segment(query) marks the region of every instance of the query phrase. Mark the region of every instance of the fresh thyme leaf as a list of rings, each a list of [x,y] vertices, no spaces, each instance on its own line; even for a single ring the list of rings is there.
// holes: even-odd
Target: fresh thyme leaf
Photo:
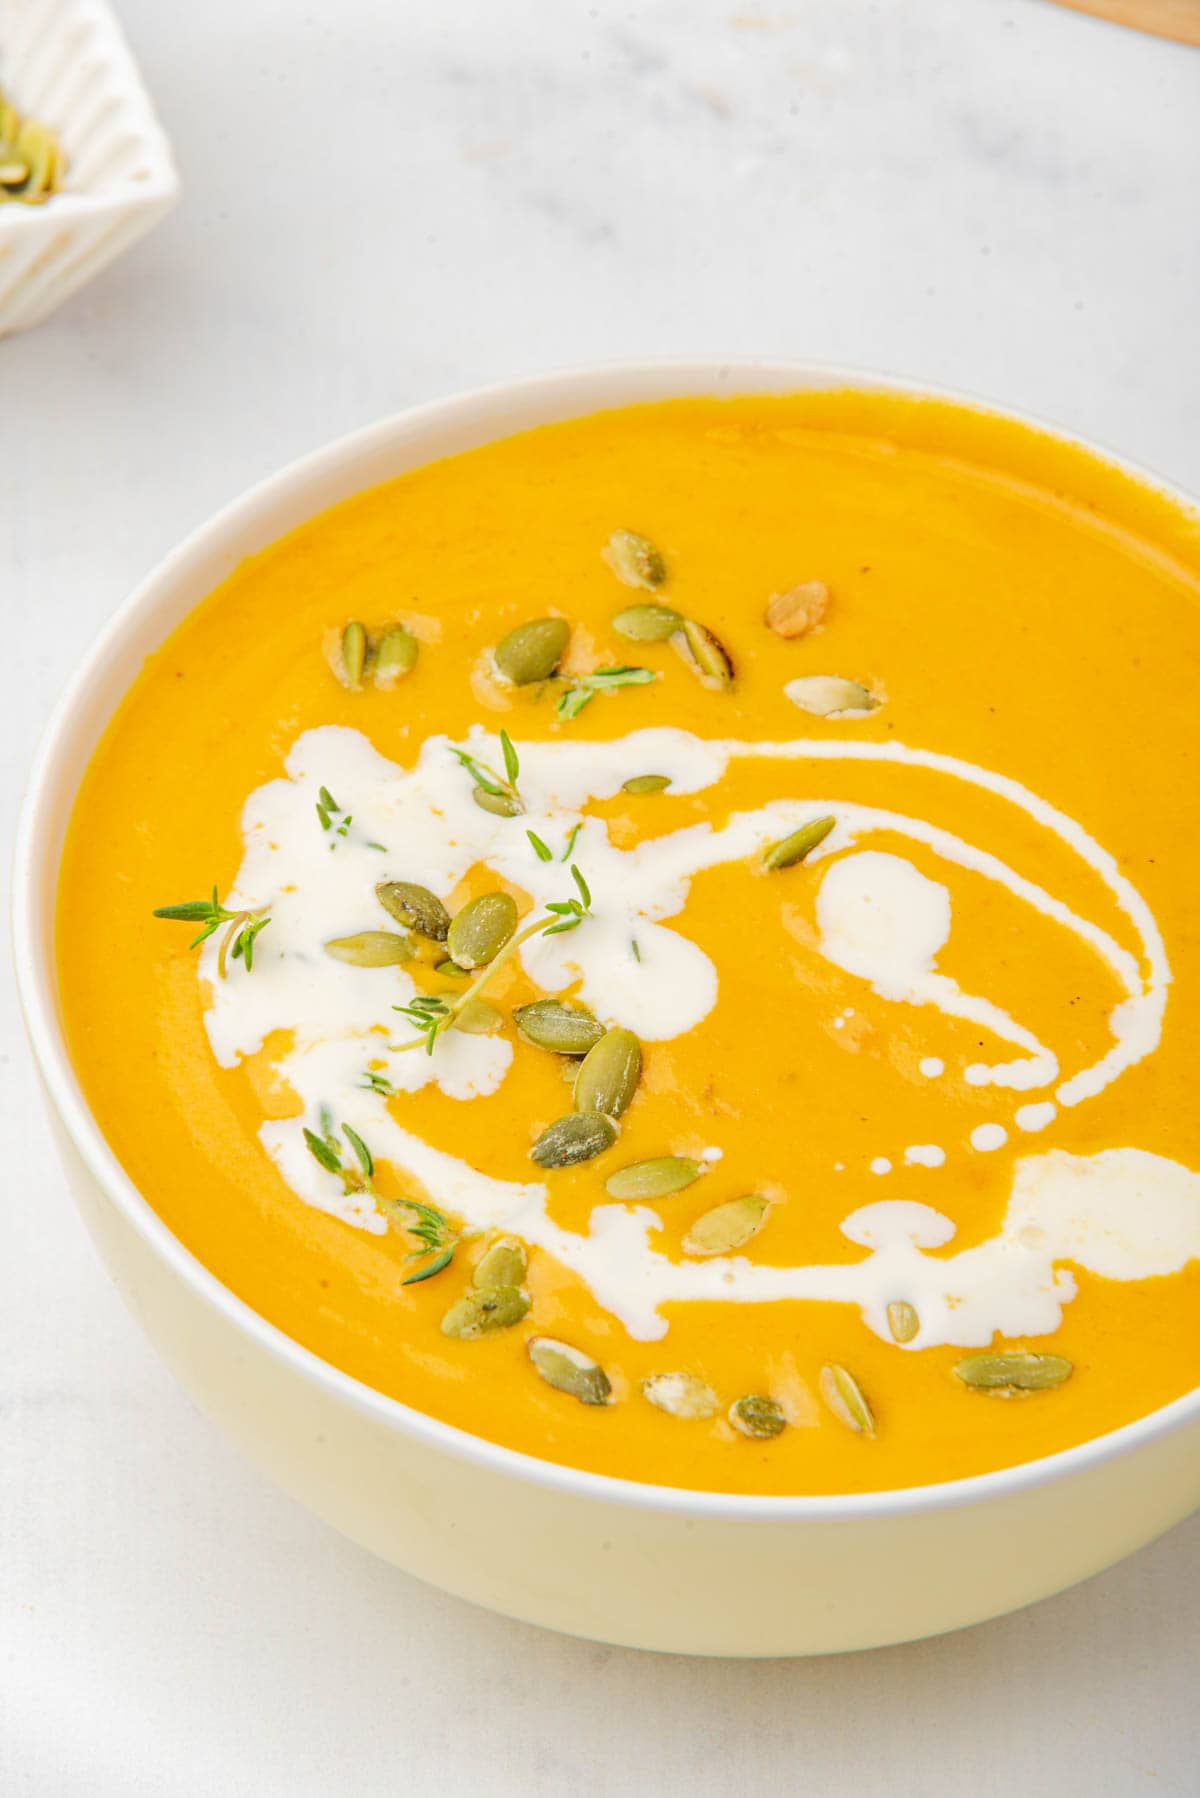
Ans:
[[[407,1276],[400,1284],[404,1285],[419,1283],[432,1277],[443,1270],[453,1258],[454,1250],[452,1245],[443,1251],[424,1267],[411,1275]]]
[[[587,882],[577,866],[573,862],[570,867],[570,871],[575,881],[586,909],[590,910],[591,904],[591,895]]]
[[[569,862],[578,836],[582,827],[581,823],[577,823],[573,827],[568,837],[566,847],[561,858],[562,863]]]
[[[304,1126],[303,1133],[306,1144],[313,1157],[323,1169],[334,1174],[340,1174],[342,1170],[340,1158],[336,1150],[330,1146],[328,1142],[308,1128]]]
[[[641,962],[641,954],[639,945],[636,938],[631,938],[630,945],[634,959],[639,963]]]
[[[374,1176],[374,1165],[371,1153],[364,1141],[352,1127],[343,1122],[342,1131],[368,1180]]]
[[[584,677],[587,683],[599,691],[606,691],[625,686],[646,684],[658,678],[656,671],[641,666],[619,665],[599,669]]]
[[[541,838],[531,830],[527,830],[526,834],[539,860],[547,863],[553,859],[553,853]]]
[[[212,927],[227,919],[232,918],[235,914],[224,912],[220,906],[216,904],[214,892],[214,901],[187,902],[183,904],[156,908],[151,915],[161,919],[188,921],[211,921]]]
[[[370,849],[388,854],[387,846],[375,841],[368,841],[364,846]]]
[[[556,715],[564,721],[569,721],[577,717],[590,702],[594,695],[594,689],[581,684],[565,691],[556,703]]]
[[[390,1081],[376,1070],[367,1069],[364,1074],[364,1078],[361,1084],[364,1089],[371,1091],[380,1096],[388,1097],[393,1096],[396,1090]]]
[[[319,789],[318,803],[329,812],[338,812],[342,809],[326,787],[322,785]]]
[[[499,739],[509,783],[514,787],[519,776],[520,766],[517,752],[506,731],[501,729],[499,733]]]

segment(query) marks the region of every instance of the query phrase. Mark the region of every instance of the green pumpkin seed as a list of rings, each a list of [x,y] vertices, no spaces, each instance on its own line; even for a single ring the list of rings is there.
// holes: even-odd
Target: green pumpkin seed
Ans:
[[[524,1245],[515,1237],[502,1237],[489,1246],[478,1262],[472,1275],[472,1285],[480,1291],[498,1287],[519,1287],[523,1283],[527,1269],[527,1255]]]
[[[715,1256],[735,1252],[755,1237],[763,1227],[771,1202],[761,1195],[751,1194],[724,1203],[703,1214],[691,1225],[682,1242],[683,1252],[695,1256]]]
[[[529,1311],[531,1303],[529,1296],[516,1285],[505,1285],[468,1291],[448,1309],[441,1321],[441,1330],[446,1336],[462,1340],[470,1340],[492,1331],[511,1327],[521,1321]]]
[[[492,815],[509,818],[516,816],[522,811],[522,806],[515,796],[505,793],[494,793],[480,786],[472,788],[472,797],[477,806]]]
[[[416,953],[416,947],[411,938],[389,931],[365,931],[346,937],[327,941],[324,945],[326,954],[342,962],[361,968],[376,968],[396,966],[411,958]]]
[[[376,897],[392,918],[430,940],[445,942],[449,930],[450,916],[442,902],[426,887],[403,881],[383,881],[375,886]]]
[[[495,959],[514,934],[518,919],[516,903],[509,894],[493,891],[472,900],[455,915],[448,928],[447,941],[450,957],[458,966],[469,970],[486,965]]]
[[[631,587],[655,590],[666,580],[667,571],[664,559],[658,548],[644,536],[626,529],[617,529],[612,533],[602,556],[621,582]]]
[[[447,977],[467,978],[468,971],[459,967],[457,963],[449,959],[444,959],[435,964],[434,970],[437,974]]]
[[[886,1313],[890,1332],[895,1341],[902,1344],[913,1340],[919,1332],[920,1324],[919,1314],[911,1303],[904,1301],[895,1301],[888,1304]]]
[[[611,1384],[602,1367],[581,1351],[566,1343],[547,1337],[532,1337],[527,1344],[527,1351],[536,1371],[550,1386],[588,1405],[603,1405],[609,1402],[611,1395]]]
[[[786,1426],[786,1420],[780,1404],[768,1396],[760,1394],[748,1394],[734,1401],[727,1413],[729,1421],[735,1429],[748,1438],[764,1440],[778,1436]]]
[[[837,1364],[827,1364],[821,1368],[818,1381],[819,1390],[826,1404],[833,1413],[847,1428],[870,1437],[875,1436],[875,1420],[870,1407],[853,1376],[843,1367]]]
[[[534,1163],[546,1168],[558,1168],[573,1165],[591,1160],[609,1148],[616,1139],[616,1127],[610,1118],[597,1112],[577,1111],[556,1120],[543,1131],[529,1152]]]
[[[726,690],[733,685],[734,672],[731,658],[716,636],[696,621],[684,618],[672,641],[683,658],[705,685]]]
[[[474,998],[467,1000],[454,1015],[453,1028],[465,1033],[475,1035],[491,1035],[501,1028],[504,1015],[494,1006],[484,999]]]
[[[377,687],[389,689],[413,669],[418,658],[419,644],[415,636],[402,626],[394,626],[383,634],[376,648],[373,669],[373,680]]]
[[[638,1039],[627,1030],[616,1028],[610,1030],[590,1049],[580,1066],[574,1089],[576,1111],[597,1112],[610,1117],[618,1117],[626,1110],[634,1095],[641,1072],[642,1056]]]
[[[1073,1371],[1073,1363],[1061,1356],[1023,1351],[1008,1351],[974,1355],[959,1361],[954,1368],[955,1374],[967,1387],[1001,1397],[1009,1397],[1030,1392],[1056,1388],[1070,1378]]]
[[[829,835],[835,824],[834,816],[824,816],[810,821],[770,847],[764,854],[763,864],[766,869],[772,871],[786,869],[801,861]]]
[[[654,642],[665,641],[681,629],[684,621],[682,615],[670,608],[655,604],[642,604],[626,608],[614,615],[612,623],[617,633],[628,640],[636,642]]]
[[[589,1011],[580,1006],[571,1006],[557,1000],[547,999],[532,1002],[518,1008],[513,1014],[514,1021],[522,1037],[536,1047],[566,1055],[584,1055],[601,1040],[605,1033],[604,1028]]]
[[[718,1408],[717,1394],[704,1382],[688,1372],[669,1372],[649,1377],[642,1382],[642,1394],[654,1406],[669,1415],[685,1419],[701,1419],[713,1416]]]
[[[622,789],[625,793],[635,795],[661,792],[671,786],[671,777],[660,774],[646,774],[630,778],[623,783]]]
[[[666,1156],[635,1163],[613,1173],[605,1182],[607,1193],[621,1201],[661,1198],[682,1190],[696,1181],[704,1171],[702,1164],[688,1157]]]
[[[343,629],[341,640],[341,658],[345,683],[352,690],[361,690],[368,651],[368,639],[365,627],[359,621],[350,621]]]
[[[566,650],[571,628],[564,618],[545,617],[517,626],[505,636],[494,650],[494,662],[500,674],[515,685],[526,685],[546,680],[555,672]]]
[[[869,689],[859,683],[837,677],[815,675],[795,679],[786,684],[784,692],[793,703],[809,714],[820,717],[834,716],[846,712],[873,711],[883,703],[873,695]]]

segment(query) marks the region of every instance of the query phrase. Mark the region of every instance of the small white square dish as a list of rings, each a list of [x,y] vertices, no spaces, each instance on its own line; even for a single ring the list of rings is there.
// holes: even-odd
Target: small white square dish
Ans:
[[[23,117],[35,119],[53,133],[67,162],[61,189],[37,205],[11,203],[0,206],[0,336],[35,325],[170,211],[179,194],[179,182],[171,151],[114,14],[101,0],[0,0],[0,90]]]

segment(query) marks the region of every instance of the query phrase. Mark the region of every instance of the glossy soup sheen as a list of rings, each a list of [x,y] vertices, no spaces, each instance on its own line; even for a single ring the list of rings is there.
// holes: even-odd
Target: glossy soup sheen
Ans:
[[[964,1085],[960,1068],[986,1045],[978,1026],[888,999],[815,953],[815,867],[753,879],[736,863],[697,876],[676,927],[707,950],[720,975],[715,1009],[684,1037],[646,1045],[645,1072],[616,1147],[597,1162],[545,1174],[555,1220],[583,1231],[612,1168],[651,1155],[723,1151],[700,1185],[656,1203],[668,1254],[700,1211],[745,1192],[777,1201],[750,1257],[781,1264],[858,1260],[838,1225],[856,1206],[914,1199],[953,1219],[956,1251],[997,1234],[1020,1155],[1131,1146],[1200,1169],[1195,1079],[1200,1059],[1200,790],[1194,696],[1200,688],[1197,521],[1090,458],[1009,423],[928,401],[837,393],[661,403],[542,428],[424,468],[337,505],[237,568],[146,663],[97,750],[76,805],[62,866],[57,933],[61,999],[74,1060],[96,1118],[130,1176],[181,1240],[238,1296],[316,1355],[421,1411],[529,1454],[636,1480],[737,1492],[825,1493],[905,1486],[981,1473],[1081,1443],[1185,1393],[1200,1369],[1200,1270],[1122,1282],[1075,1270],[1079,1290],[1052,1336],[1003,1344],[1069,1356],[1075,1372],[1058,1390],[1006,1401],[967,1391],[952,1371],[965,1348],[904,1351],[868,1330],[856,1305],[673,1303],[663,1339],[636,1342],[573,1273],[535,1249],[526,1321],[477,1341],[447,1340],[438,1326],[483,1245],[469,1241],[435,1279],[402,1287],[412,1243],[402,1230],[371,1236],[300,1201],[257,1140],[260,1123],[297,1110],[273,1071],[278,1043],[233,1069],[217,1066],[203,1026],[207,994],[185,926],[152,919],[152,908],[229,887],[241,861],[240,808],[309,726],[346,725],[404,764],[429,734],[505,727],[518,745],[565,734],[581,742],[668,723],[705,737],[895,739],[1017,778],[1091,831],[1147,900],[1162,930],[1174,977],[1159,1050],[1035,1137],[1013,1128],[1014,1094]],[[1104,1053],[1113,989],[1090,950],[986,884],[907,843],[902,851],[970,910],[937,964],[970,992],[988,992],[1073,1066]],[[1128,942],[1110,895],[1062,844],[995,797],[923,769],[849,763],[822,771],[819,789],[928,818],[1005,858]],[[570,1105],[557,1058],[515,1039],[513,1063],[495,1094],[463,1102],[430,1087],[390,1101],[407,1128],[498,1176],[528,1182],[534,1135]],[[637,662],[662,673],[657,683],[604,695],[566,725],[540,690],[503,691],[479,674],[491,646],[515,624],[553,612],[572,621],[571,667]],[[714,630],[737,664],[731,692],[710,691],[667,643],[627,644],[611,629],[612,614],[647,597],[619,584],[599,552],[618,525],[652,537],[670,565],[663,600]],[[797,764],[739,762],[704,792],[613,798],[590,806],[621,846],[805,788]],[[418,666],[390,692],[344,690],[321,647],[348,618],[407,621],[422,640]],[[606,1366],[617,1402],[586,1407],[535,1377],[524,1344],[535,1331],[570,1342]],[[805,717],[783,693],[785,681],[813,672],[853,675],[886,699],[863,718]],[[698,1423],[663,1415],[639,1395],[643,1378],[688,1369],[721,1395],[719,1416]],[[763,625],[770,595],[815,578],[834,596],[820,631],[785,642]],[[828,1361],[850,1368],[876,1413],[875,1439],[852,1433],[820,1401],[817,1371]],[[743,1440],[724,1422],[724,1406],[746,1391],[779,1398],[790,1426],[773,1441]],[[515,962],[488,993],[505,1010],[540,995]],[[998,1151],[973,1151],[970,1132],[992,1119],[1009,1131]],[[943,1144],[944,1166],[904,1165],[904,1144]],[[497,885],[475,869],[447,904]],[[411,1193],[403,1168],[386,1167],[381,1188]],[[939,1080],[919,1071],[931,1054],[947,1062]]]

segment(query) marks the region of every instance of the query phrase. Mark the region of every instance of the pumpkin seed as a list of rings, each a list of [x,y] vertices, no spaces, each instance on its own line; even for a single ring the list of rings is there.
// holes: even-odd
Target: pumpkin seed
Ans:
[[[1009,1397],[1034,1391],[1053,1389],[1063,1384],[1073,1373],[1073,1363],[1061,1356],[1023,1351],[1007,1351],[974,1355],[959,1361],[954,1368],[955,1374],[967,1387],[1001,1397]]]
[[[513,1014],[514,1021],[522,1037],[536,1047],[566,1055],[584,1055],[602,1039],[606,1030],[588,1010],[580,1006],[570,1006],[558,1000],[546,999],[532,1002],[518,1008]]]
[[[515,1237],[502,1237],[489,1246],[475,1267],[471,1282],[476,1289],[485,1290],[498,1287],[519,1287],[525,1278],[527,1267],[527,1257],[524,1245]]]
[[[532,1337],[527,1344],[527,1351],[536,1371],[550,1386],[577,1399],[581,1403],[592,1405],[607,1405],[611,1396],[611,1384],[602,1367],[583,1352],[568,1344],[549,1337]]]
[[[671,777],[660,774],[646,774],[628,779],[623,784],[622,789],[625,793],[634,795],[656,793],[664,790],[671,785]]]
[[[390,689],[400,679],[412,671],[418,658],[419,644],[415,636],[402,626],[394,626],[383,634],[378,643],[374,656],[373,677],[376,687]]]
[[[920,1326],[919,1314],[911,1303],[904,1301],[895,1301],[888,1304],[886,1313],[890,1331],[894,1340],[899,1343],[906,1343],[914,1339],[918,1333]]]
[[[557,1168],[573,1165],[591,1160],[609,1148],[616,1139],[617,1128],[610,1118],[597,1112],[577,1111],[558,1119],[543,1131],[529,1152],[532,1160],[544,1168]]]
[[[663,642],[681,629],[684,621],[682,615],[670,608],[655,604],[641,604],[625,608],[613,616],[612,624],[617,633],[628,640],[636,642]]]
[[[823,841],[834,828],[835,818],[827,815],[810,821],[767,849],[763,858],[763,866],[770,871],[786,869],[805,859],[809,853]]]
[[[373,930],[327,941],[324,945],[326,954],[339,961],[361,968],[377,968],[395,966],[411,958],[415,952],[415,945],[410,938],[394,932]]]
[[[713,1256],[731,1253],[742,1247],[755,1237],[763,1227],[771,1202],[761,1195],[752,1194],[728,1201],[710,1210],[695,1220],[683,1238],[682,1246],[685,1253],[695,1256]]]
[[[714,1416],[718,1407],[717,1394],[703,1381],[688,1372],[669,1372],[648,1377],[642,1383],[643,1396],[654,1406],[667,1414],[683,1419],[699,1419]]]
[[[359,621],[350,621],[343,629],[341,640],[341,658],[345,683],[350,689],[356,691],[361,690],[368,652],[368,639],[365,627]]]
[[[581,1113],[598,1112],[610,1117],[618,1117],[626,1110],[634,1095],[641,1072],[642,1056],[638,1039],[628,1030],[615,1028],[608,1031],[588,1052],[580,1066],[574,1087],[575,1109]]]
[[[821,1368],[818,1381],[820,1393],[826,1404],[836,1417],[851,1430],[872,1438],[875,1434],[875,1420],[870,1407],[856,1381],[845,1368],[837,1364],[827,1364]]]
[[[457,963],[449,959],[443,959],[435,964],[434,970],[437,974],[448,977],[466,978],[468,971],[459,967]]]
[[[633,1200],[661,1198],[682,1190],[696,1181],[704,1171],[702,1164],[688,1157],[665,1156],[636,1163],[615,1171],[605,1182],[607,1193],[620,1200]]]
[[[729,1423],[747,1438],[765,1440],[778,1436],[787,1425],[782,1409],[777,1402],[768,1396],[760,1394],[750,1394],[739,1398],[731,1405],[727,1414]]]
[[[798,585],[782,593],[773,596],[765,611],[765,623],[776,635],[789,640],[800,638],[816,628],[824,619],[830,603],[829,589],[822,581],[812,580]]]
[[[473,800],[478,807],[493,815],[510,818],[519,814],[523,810],[520,803],[513,794],[490,791],[482,786],[475,786],[472,791]]]
[[[0,187],[19,187],[25,183],[30,173],[29,166],[24,162],[17,160],[0,160]]]
[[[873,695],[868,688],[859,683],[838,677],[815,675],[794,679],[786,684],[784,692],[793,703],[809,714],[820,717],[836,716],[846,712],[873,711],[883,703]]]
[[[628,586],[654,590],[664,583],[667,573],[664,559],[658,548],[644,536],[626,529],[617,529],[611,534],[608,544],[602,553],[603,558],[621,581]]]
[[[441,1321],[441,1330],[446,1336],[462,1340],[474,1339],[490,1331],[512,1327],[525,1317],[531,1306],[530,1296],[514,1284],[469,1290],[448,1309]]]
[[[672,641],[683,658],[705,685],[715,688],[726,689],[732,686],[734,674],[732,660],[719,639],[704,626],[693,620],[684,618]]]
[[[495,959],[514,934],[518,919],[516,903],[510,895],[499,891],[478,896],[461,909],[450,922],[447,934],[447,946],[452,960],[461,968],[472,969],[486,965]]]
[[[503,1024],[503,1014],[485,999],[473,998],[467,1000],[454,1015],[453,1027],[467,1034],[480,1035],[494,1034]]]
[[[403,881],[383,881],[375,886],[376,897],[384,908],[396,921],[434,941],[445,942],[449,929],[451,916],[441,901],[426,887]]]
[[[526,685],[546,680],[555,672],[566,649],[571,628],[564,618],[546,617],[517,626],[504,637],[494,650],[494,662],[501,675],[516,685]]]

